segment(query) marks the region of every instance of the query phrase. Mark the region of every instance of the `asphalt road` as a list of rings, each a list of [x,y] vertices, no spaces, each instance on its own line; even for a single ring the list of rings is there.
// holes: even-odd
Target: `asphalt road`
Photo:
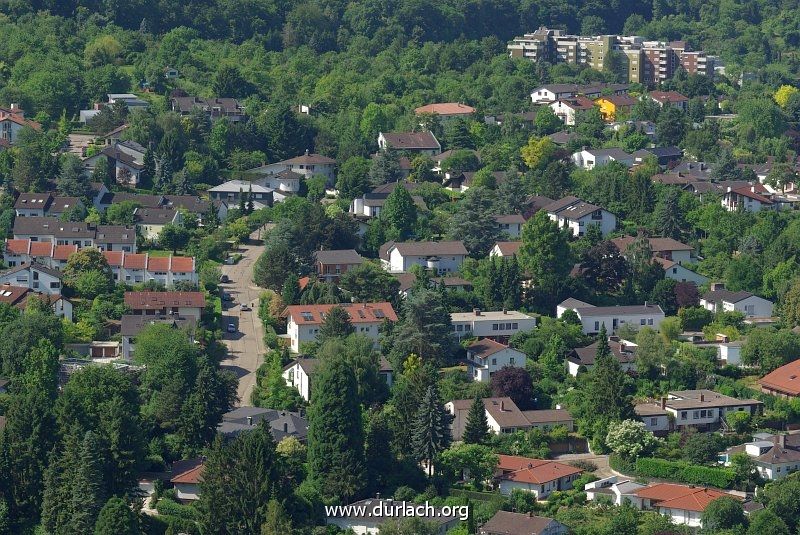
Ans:
[[[263,326],[257,315],[258,298],[261,291],[252,281],[253,265],[264,249],[262,245],[242,245],[239,251],[244,256],[238,264],[221,266],[222,273],[228,276],[230,281],[221,285],[225,292],[231,295],[234,300],[223,303],[222,326],[224,342],[228,350],[227,358],[220,363],[223,368],[231,371],[239,378],[238,393],[239,399],[238,406],[251,406],[250,396],[256,381],[255,371],[262,364],[264,351],[263,338]],[[240,306],[244,302],[254,310],[247,312],[240,311]],[[227,333],[227,327],[232,322],[236,327],[236,333]]]

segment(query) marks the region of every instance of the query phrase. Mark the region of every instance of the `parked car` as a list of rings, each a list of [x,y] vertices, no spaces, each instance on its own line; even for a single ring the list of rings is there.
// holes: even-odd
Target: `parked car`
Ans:
[[[236,327],[234,323],[229,323],[227,326],[227,332],[230,333],[235,333],[236,331]]]
[[[247,305],[248,304],[242,303],[240,307],[240,310],[244,312],[253,310]]]
[[[223,301],[232,301],[233,299],[233,298],[230,294],[226,292],[222,292],[222,294],[221,296]]]
[[[223,283],[227,283],[229,282],[229,278],[228,275],[224,274],[222,274],[220,278],[220,282]]]

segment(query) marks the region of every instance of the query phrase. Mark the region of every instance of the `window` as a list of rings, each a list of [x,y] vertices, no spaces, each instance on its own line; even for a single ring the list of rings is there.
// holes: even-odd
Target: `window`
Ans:
[[[640,325],[644,326],[645,324],[646,326],[646,321],[643,317],[641,320],[640,318]]]
[[[461,325],[457,325],[456,328],[457,332],[462,332],[463,330],[463,326]]]
[[[498,323],[497,325],[496,323],[492,325],[492,330],[495,331],[499,330],[498,327]]]
[[[512,326],[512,325],[513,324],[509,323],[504,324],[506,325],[506,330],[511,330]]]
[[[654,324],[654,320],[651,318],[648,319],[648,324],[649,326],[653,326]]]
[[[599,323],[600,322],[596,321],[594,323],[594,329],[595,331],[599,331]]]
[[[510,365],[514,365],[515,363],[515,359],[514,357],[510,357],[509,362]]]
[[[658,420],[656,417],[652,417],[651,419],[650,417],[650,425],[653,426],[657,426]]]
[[[497,365],[497,359],[495,358],[492,359],[492,364],[493,366]]]
[[[470,325],[465,325],[465,331],[470,331],[472,330],[472,326]]]
[[[518,323],[512,323],[512,328],[515,330],[519,328]]]
[[[681,418],[682,420],[686,420],[687,418],[687,411],[681,411]]]
[[[693,419],[698,419],[699,417],[699,412],[698,410],[694,410],[693,413]]]

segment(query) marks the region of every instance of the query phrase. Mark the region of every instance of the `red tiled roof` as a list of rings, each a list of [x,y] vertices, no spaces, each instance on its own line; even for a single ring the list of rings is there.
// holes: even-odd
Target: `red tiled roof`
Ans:
[[[10,253],[19,255],[28,253],[30,244],[30,240],[26,239],[7,239],[6,242],[6,251]]]
[[[522,241],[511,241],[509,242],[498,242],[495,244],[498,248],[503,257],[516,255],[522,245]]]
[[[36,130],[40,130],[42,126],[38,122],[26,119],[22,116],[17,114],[10,115],[5,115],[4,117],[0,118],[0,122],[8,120],[17,124],[21,126],[28,126]]]
[[[430,104],[416,108],[415,110],[415,114],[420,114],[427,113],[443,115],[471,114],[475,112],[475,108],[464,104],[451,102],[449,103],[438,103]]]
[[[52,257],[53,244],[50,242],[40,242],[36,241],[31,243],[29,253],[31,256],[46,257]]]
[[[69,256],[74,253],[78,251],[78,246],[73,244],[74,245],[55,245],[53,253],[53,258],[57,260],[68,260]]]
[[[125,305],[134,310],[139,310],[158,309],[170,306],[197,307],[201,308],[205,307],[205,296],[203,292],[125,292],[124,297]]]
[[[773,201],[753,191],[753,189],[758,189],[750,186],[745,186],[733,189],[732,188],[731,192],[746,197],[756,200],[764,204],[773,204]]]
[[[110,266],[115,267],[121,267],[123,263],[124,255],[123,251],[103,251],[103,255]]]
[[[149,257],[147,265],[147,269],[150,271],[166,272],[170,270],[170,257]]]
[[[173,477],[170,481],[172,483],[195,484],[199,483],[202,479],[202,475],[204,471],[204,463],[199,465]]]
[[[578,474],[583,471],[570,465],[548,460],[535,459],[517,456],[499,455],[498,469],[506,473],[500,476],[501,479],[525,483],[541,484],[568,476]]]
[[[800,396],[800,360],[796,360],[774,370],[757,381],[766,389],[778,391],[785,394],[796,396]]]
[[[171,259],[171,272],[184,272],[188,273],[194,271],[194,257],[188,257],[172,256]]]
[[[30,290],[25,287],[21,287],[5,284],[0,286],[0,302],[5,304],[14,305],[21,301]]]
[[[288,306],[283,313],[283,317],[291,317],[295,323],[309,325],[320,324],[324,323],[324,317],[332,308],[337,306],[342,308],[349,314],[351,323],[369,323],[382,322],[385,318],[392,322],[397,321],[397,316],[390,303],[386,302],[378,302],[374,303],[353,303],[310,305],[296,305]]]
[[[124,263],[123,267],[127,269],[145,269],[147,262],[147,254],[137,253],[139,254],[124,254]]]
[[[675,91],[650,91],[650,97],[659,102],[680,102],[689,101],[688,97],[687,97],[680,93]]]
[[[636,493],[637,497],[651,499],[652,506],[700,512],[704,511],[708,504],[717,499],[723,497],[739,498],[730,494],[720,491],[703,487],[695,487],[666,483],[661,483],[640,489]]]

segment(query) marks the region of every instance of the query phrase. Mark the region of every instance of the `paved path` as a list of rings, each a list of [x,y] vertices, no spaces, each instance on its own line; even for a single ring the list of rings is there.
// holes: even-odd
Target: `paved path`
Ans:
[[[262,363],[265,350],[263,342],[263,326],[257,314],[258,300],[261,289],[252,282],[253,265],[263,251],[263,245],[242,245],[239,251],[243,256],[239,263],[234,265],[225,265],[221,267],[222,273],[228,276],[231,281],[220,285],[234,300],[223,304],[222,324],[223,340],[228,349],[228,355],[221,365],[224,369],[232,371],[239,378],[238,393],[239,399],[238,406],[251,406],[250,398],[256,381],[255,372]],[[226,333],[228,323],[234,323],[237,328],[236,334]],[[240,307],[241,303],[246,303],[254,310],[250,312],[241,312]]]

